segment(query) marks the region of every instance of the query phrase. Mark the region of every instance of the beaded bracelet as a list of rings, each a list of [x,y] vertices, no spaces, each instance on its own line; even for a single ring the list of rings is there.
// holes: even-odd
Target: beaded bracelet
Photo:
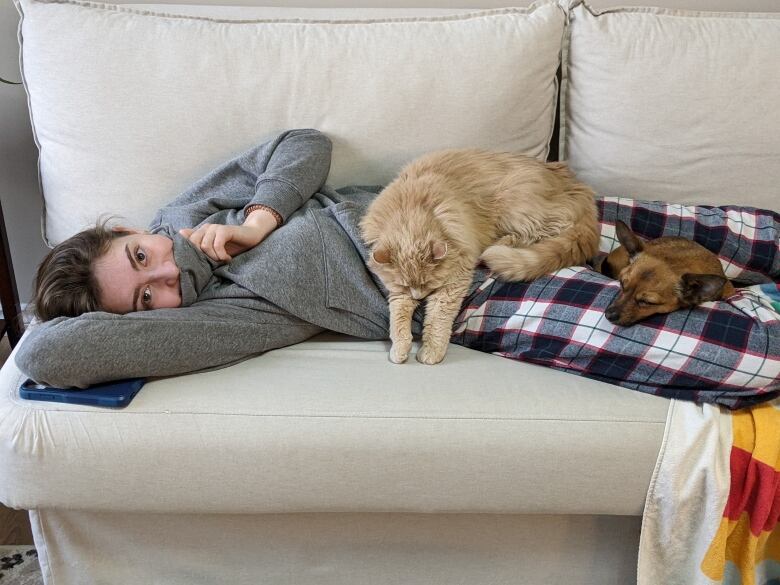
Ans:
[[[261,209],[267,211],[272,214],[276,221],[278,227],[284,223],[283,217],[274,209],[268,206],[261,204],[252,204],[245,208],[244,212],[245,216],[245,220],[254,211]]]

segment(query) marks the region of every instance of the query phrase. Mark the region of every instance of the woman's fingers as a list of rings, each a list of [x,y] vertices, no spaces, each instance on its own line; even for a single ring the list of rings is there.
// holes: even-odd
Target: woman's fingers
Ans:
[[[213,246],[214,250],[220,261],[229,262],[233,259],[228,253],[225,246],[230,239],[230,230],[224,229],[216,231]],[[224,228],[228,226],[220,226]]]
[[[182,229],[178,232],[190,240],[193,245],[197,247],[215,261],[224,262],[231,262],[233,257],[257,245],[264,238],[255,231],[245,226],[236,226],[216,224],[204,224],[196,229]]]
[[[178,232],[188,239],[194,246],[198,248],[215,261],[221,261],[223,260],[217,252],[214,247],[215,238],[219,228],[226,227],[218,224],[204,224],[196,229],[183,229]]]
[[[212,224],[207,226],[202,226],[205,228],[203,237],[200,243],[200,249],[212,259],[216,261],[220,260],[214,249],[214,243],[217,225]]]
[[[205,233],[204,226],[194,230],[189,229],[181,230],[182,235],[184,235],[195,247],[200,248],[201,242]],[[188,234],[184,232],[190,232]]]

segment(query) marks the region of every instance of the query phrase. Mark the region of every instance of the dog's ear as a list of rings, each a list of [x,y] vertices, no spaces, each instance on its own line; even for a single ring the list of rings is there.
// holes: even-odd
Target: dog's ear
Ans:
[[[621,271],[629,264],[630,260],[627,252],[625,248],[621,246],[609,253],[600,263],[596,268],[597,270],[606,276],[613,279],[618,279]]]
[[[630,228],[623,221],[617,220],[615,226],[616,230],[616,234],[621,245],[625,248],[631,261],[644,249],[644,244],[642,240],[632,232]]]
[[[608,257],[604,257],[602,261],[598,265],[595,269],[602,274],[614,280],[618,279],[618,275],[608,260]]]
[[[379,264],[386,264],[390,263],[391,257],[388,248],[380,247],[372,251],[372,257],[375,262]]]
[[[705,302],[719,300],[722,295],[723,289],[727,282],[726,278],[718,275],[685,273],[681,278],[678,287],[678,296],[684,304],[692,306]]]

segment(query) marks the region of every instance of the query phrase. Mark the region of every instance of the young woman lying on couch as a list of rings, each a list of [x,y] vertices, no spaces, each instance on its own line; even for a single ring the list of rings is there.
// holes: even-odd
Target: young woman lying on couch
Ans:
[[[108,379],[174,375],[230,364],[272,349],[301,342],[326,329],[366,339],[388,339],[388,309],[384,288],[366,267],[368,254],[357,225],[379,189],[354,187],[335,190],[323,185],[330,168],[330,139],[316,130],[294,130],[283,133],[217,168],[159,211],[147,231],[96,227],[76,235],[57,246],[40,265],[36,280],[35,309],[42,323],[33,326],[16,353],[16,365],[33,380],[50,385],[82,387]],[[628,329],[611,324],[603,313],[620,289],[618,283],[585,267],[566,268],[531,282],[502,283],[479,269],[453,327],[452,342],[475,349],[548,366],[657,395],[716,403],[735,409],[766,400],[780,393],[780,317],[749,292],[740,292],[730,299],[651,318]],[[677,235],[693,237],[715,252],[726,254],[749,274],[767,282],[780,276],[780,254],[776,254],[778,216],[751,209],[764,228],[742,245],[722,236],[730,214],[717,208],[704,210],[704,220],[661,222]],[[610,227],[620,218],[641,235],[650,214],[665,215],[662,204],[600,202],[602,226]],[[413,333],[422,332],[421,310],[414,314]],[[764,250],[757,258],[750,257],[753,250]]]

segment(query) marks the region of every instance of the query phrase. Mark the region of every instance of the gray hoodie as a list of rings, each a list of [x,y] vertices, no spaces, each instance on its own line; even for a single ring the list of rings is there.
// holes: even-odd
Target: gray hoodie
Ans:
[[[367,251],[359,236],[358,222],[380,188],[347,188],[335,190],[323,185],[330,168],[331,140],[315,130],[287,131],[215,169],[157,213],[149,230],[173,238],[175,260],[181,272],[182,307],[117,315],[99,311],[72,318],[61,317],[33,326],[16,354],[16,365],[33,380],[50,385],[83,387],[101,381],[120,378],[174,375],[233,363],[266,351],[298,343],[325,329],[369,339],[388,338],[388,313],[385,288],[366,267]],[[228,264],[215,262],[180,235],[177,230],[212,223],[239,225],[244,221],[244,208],[258,202],[279,211],[285,222],[256,247],[237,256]],[[413,327],[416,334],[421,331],[422,315],[418,310]]]

